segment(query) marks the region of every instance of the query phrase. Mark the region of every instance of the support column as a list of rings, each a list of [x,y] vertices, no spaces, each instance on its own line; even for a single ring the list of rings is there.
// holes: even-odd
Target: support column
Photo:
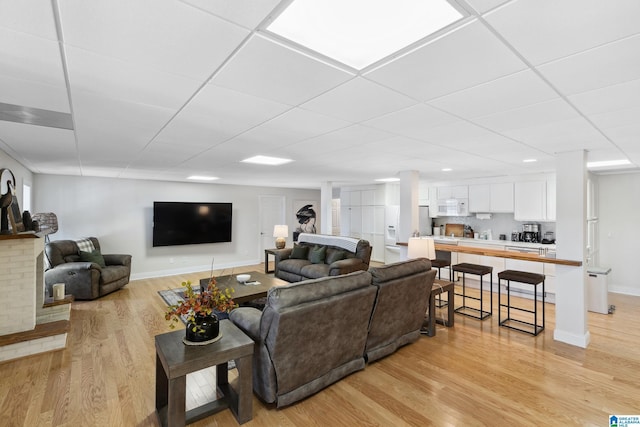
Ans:
[[[418,208],[419,186],[419,173],[416,171],[403,171],[398,174],[400,178],[400,204],[399,211],[398,242],[408,242],[413,232],[419,228],[419,212]]]
[[[321,185],[320,218],[320,233],[322,234],[331,235],[333,226],[332,223],[332,205],[333,193],[332,182],[323,182]]]
[[[584,348],[588,346],[590,339],[588,328],[586,284],[586,248],[587,184],[586,154],[585,150],[575,151],[557,154],[556,178],[557,200],[556,222],[557,258],[583,261],[583,266],[576,267],[556,265],[556,325],[553,339]]]

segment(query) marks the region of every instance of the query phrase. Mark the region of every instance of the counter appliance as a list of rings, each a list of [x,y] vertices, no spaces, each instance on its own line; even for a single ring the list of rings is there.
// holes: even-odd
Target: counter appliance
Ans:
[[[540,224],[531,223],[527,224],[523,224],[523,229],[521,241],[533,243],[537,243],[541,242]]]

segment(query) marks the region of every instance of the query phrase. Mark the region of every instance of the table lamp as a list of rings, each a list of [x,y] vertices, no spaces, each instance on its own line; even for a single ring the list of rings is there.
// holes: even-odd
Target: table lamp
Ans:
[[[275,225],[274,228],[273,237],[276,237],[275,244],[277,249],[283,249],[285,246],[286,242],[286,238],[288,235],[288,226],[286,225]]]
[[[416,237],[414,238],[410,238],[408,242],[408,249],[407,256],[409,259],[422,258],[426,258],[431,260],[436,258],[434,238],[422,238]]]

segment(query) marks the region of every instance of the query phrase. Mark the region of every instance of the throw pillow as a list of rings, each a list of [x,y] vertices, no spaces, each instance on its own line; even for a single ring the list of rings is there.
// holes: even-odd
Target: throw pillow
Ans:
[[[344,251],[340,250],[334,250],[327,254],[326,259],[326,263],[328,264],[332,264],[333,262],[341,260],[345,258],[345,254]]]
[[[96,249],[91,252],[80,251],[79,253],[81,261],[86,262],[92,262],[97,264],[103,268],[107,266],[100,250]]]
[[[324,263],[325,259],[326,251],[326,247],[324,246],[316,246],[310,250],[309,259],[310,260],[312,264],[320,264]]]
[[[291,260],[292,259],[307,259],[309,250],[309,247],[307,246],[294,245],[294,246],[290,255]]]

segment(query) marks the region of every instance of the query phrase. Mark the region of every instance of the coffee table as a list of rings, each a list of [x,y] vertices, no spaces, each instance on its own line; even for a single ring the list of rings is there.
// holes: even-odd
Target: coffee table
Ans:
[[[231,410],[239,424],[252,420],[252,362],[254,342],[232,323],[227,319],[220,322],[221,339],[214,343],[201,346],[188,346],[183,343],[184,329],[155,336],[156,354],[156,409],[161,426],[183,426],[227,408]],[[186,374],[216,365],[216,390],[223,396],[218,399],[185,413],[186,383]],[[229,360],[235,360],[238,371],[237,385],[233,386],[228,382],[228,364]]]
[[[222,290],[229,288],[235,289],[232,295],[234,302],[240,304],[260,298],[266,297],[268,290],[275,286],[280,286],[288,284],[288,282],[260,272],[254,271],[247,273],[251,275],[250,282],[257,281],[261,283],[258,285],[246,285],[238,282],[235,275],[231,275],[216,277],[217,286]],[[208,284],[210,278],[204,278],[200,280],[200,286],[205,288]]]

